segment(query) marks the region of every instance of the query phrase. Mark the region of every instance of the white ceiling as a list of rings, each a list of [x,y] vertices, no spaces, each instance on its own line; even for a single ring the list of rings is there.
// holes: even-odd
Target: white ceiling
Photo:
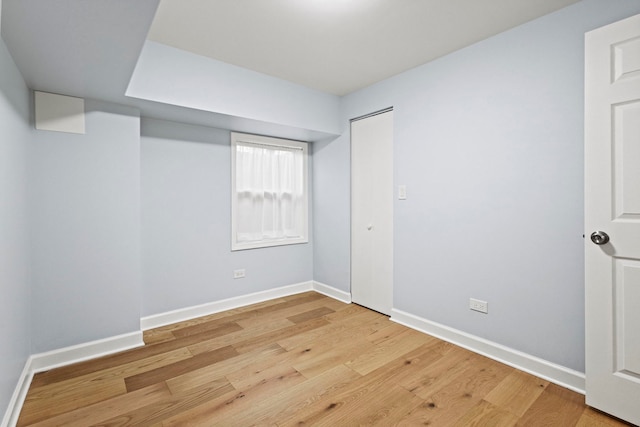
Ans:
[[[250,0],[162,0],[148,34],[148,39],[333,94],[343,95],[354,91],[574,3],[579,0]]]

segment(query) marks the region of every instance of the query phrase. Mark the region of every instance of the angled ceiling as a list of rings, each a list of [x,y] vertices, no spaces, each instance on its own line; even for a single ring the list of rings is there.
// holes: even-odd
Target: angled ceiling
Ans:
[[[354,91],[574,3],[579,0],[269,0],[162,0],[148,35],[151,40],[290,81],[336,95],[343,95]]]
[[[2,0],[2,35],[28,86],[33,89],[84,97],[112,100],[115,94],[123,95],[140,53],[159,0],[90,0],[86,1],[70,0]]]

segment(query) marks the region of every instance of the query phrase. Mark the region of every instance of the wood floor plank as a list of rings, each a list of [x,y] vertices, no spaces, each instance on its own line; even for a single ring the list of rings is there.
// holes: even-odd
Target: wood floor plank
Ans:
[[[533,423],[540,423],[546,425],[552,425],[556,423],[559,425],[572,426],[577,424],[584,411],[584,397],[554,384],[549,384],[535,401],[518,421],[519,426],[527,426]]]
[[[178,414],[185,413],[199,406],[221,398],[226,399],[228,396],[237,394],[237,392],[230,384],[222,385],[215,383],[211,387],[199,388],[189,393],[158,400],[158,401],[135,410],[117,414],[117,415],[99,424],[102,426],[149,426],[156,425]]]
[[[92,425],[119,426],[136,425],[153,426],[188,425],[215,426],[299,426],[303,425],[336,426],[372,425],[491,426],[623,426],[627,424],[587,407],[583,396],[454,345],[423,334],[391,321],[388,317],[354,304],[345,304],[314,292],[305,292],[145,331],[146,346],[38,374],[30,386],[19,420],[19,426]]]
[[[287,319],[277,319],[270,322],[265,322],[214,338],[201,341],[188,346],[189,351],[194,355],[209,351],[215,350],[227,346],[243,342],[265,334],[286,328],[295,325]]]
[[[225,375],[230,381],[240,381],[244,378],[250,377],[256,375],[265,370],[277,365],[283,365],[294,366],[296,361],[312,357],[306,350],[298,351],[286,351],[276,344],[283,352],[274,355],[270,357],[262,358],[249,358],[238,363],[234,363],[233,366],[229,366]],[[229,362],[233,362],[260,350],[258,349],[248,353],[242,353],[238,356]]]
[[[167,385],[172,395],[177,396],[182,394],[185,395],[202,388],[223,388],[233,384],[231,384],[226,377],[222,376],[215,372],[209,375],[200,375],[195,381],[195,372],[201,373],[203,369],[211,368],[214,364],[202,369],[190,372],[182,376],[171,378],[162,383]],[[194,381],[187,381],[183,378],[186,376],[190,376]]]
[[[222,331],[218,329],[211,331],[207,331],[182,338],[130,350],[92,360],[63,367],[37,374],[32,381],[32,386],[38,387],[76,377],[137,361],[141,359],[170,352],[177,349],[182,349],[190,345],[210,339],[219,336]],[[231,330],[235,330],[240,326],[228,326],[227,333]]]
[[[367,339],[374,344],[379,344],[385,341],[396,337],[400,334],[409,331],[406,327],[400,324],[393,322],[389,321],[386,326],[371,333],[372,334],[367,335]]]
[[[302,377],[298,371],[293,367],[283,364],[278,364],[255,373],[255,375],[241,377],[239,378],[229,378],[230,383],[238,390],[250,389],[272,378],[281,377],[294,376],[299,377],[300,383],[307,379]]]
[[[164,427],[184,426],[194,427],[203,426],[209,427],[214,425],[217,421],[227,419],[221,413],[227,406],[232,405],[236,402],[246,398],[245,394],[232,388],[232,390],[218,396],[205,400],[200,400],[198,404],[184,410],[174,412],[171,416],[162,418],[160,425]]]
[[[266,378],[251,386],[237,391],[233,397],[223,402],[215,401],[200,405],[192,410],[188,415],[188,422],[193,425],[216,425],[218,420],[221,420],[222,425],[228,425],[226,419],[250,410],[254,403],[262,400],[289,388],[305,380],[303,376],[298,372],[291,368],[286,373],[280,372],[275,373],[272,377]],[[166,425],[183,425],[186,421],[184,417],[179,415],[163,422]]]
[[[485,398],[488,402],[508,411],[519,417],[525,413],[533,403],[543,392],[550,382],[521,371],[514,371],[492,390]]]
[[[428,342],[413,350],[406,353],[399,357],[367,374],[363,378],[375,381],[404,386],[406,384],[432,366],[438,364],[443,357],[442,350],[450,346],[449,344],[438,340],[434,340]]]
[[[367,394],[381,383],[387,387],[400,382],[407,381],[433,362],[442,357],[441,350],[450,346],[441,342],[432,342],[423,346],[364,376],[350,384],[338,393],[329,394],[323,400],[313,403],[297,414],[295,418],[278,423],[280,425],[314,425],[318,423],[324,424],[327,414],[347,404],[347,408],[340,409],[341,412],[349,412],[350,403],[363,393]]]
[[[335,312],[325,316],[326,319],[333,322],[342,322],[347,318],[351,316],[366,313],[373,315],[377,317],[383,317],[388,319],[389,317],[356,304],[343,304],[342,306],[338,306],[335,308]]]
[[[321,327],[328,324],[328,321],[322,318],[316,318],[288,327],[254,337],[254,338],[245,340],[239,343],[232,344],[233,346],[239,353],[247,352],[265,345],[269,343],[276,342],[282,339],[304,332]]]
[[[231,321],[236,321],[232,318],[243,313],[255,311],[269,306],[276,305],[290,301],[286,298],[283,297],[235,308],[191,319],[154,328],[153,331],[162,332],[170,332],[174,330],[190,327],[204,323],[210,323],[213,321],[217,320],[221,323],[225,323]],[[297,296],[302,296],[305,294],[297,294]]]
[[[321,400],[306,406],[295,414],[295,417],[278,424],[287,425],[312,425],[327,416],[327,412],[332,412],[347,403],[352,401],[362,394],[373,392],[380,386],[389,387],[397,385],[413,377],[423,369],[443,356],[439,353],[439,343],[430,343],[422,346],[385,365],[366,375],[362,376],[336,391],[328,394]],[[346,408],[340,412],[349,412]]]
[[[170,341],[176,339],[172,332],[168,331],[147,330],[143,332],[143,340],[146,345],[162,343],[163,342]]]
[[[352,381],[361,376],[343,365],[337,365],[332,369],[302,383],[296,385],[277,394],[273,394],[258,402],[249,409],[226,419],[229,425],[276,425],[292,419],[310,405],[322,400],[328,395],[345,387]]]
[[[263,317],[277,312],[281,313],[288,309],[299,306],[316,301],[320,301],[323,300],[323,296],[313,292],[304,293],[285,298],[286,300],[277,304],[269,305],[252,310],[243,312],[239,315],[234,315],[232,318],[233,321],[239,321],[256,317]]]
[[[406,329],[393,334],[384,339],[380,338],[372,341],[372,344],[377,344],[372,351],[362,353],[357,357],[351,361],[347,362],[347,366],[359,373],[364,375],[417,348],[424,344],[433,341],[432,337],[404,328]]]
[[[372,352],[375,348],[362,337],[355,336],[350,340],[337,344],[325,341],[318,345],[310,344],[305,350],[307,357],[301,357],[296,360],[292,361],[294,367],[299,371],[307,378],[312,378],[328,370],[337,365],[349,362],[360,355],[362,351]]]
[[[176,394],[183,393],[208,385],[211,380],[222,378],[228,382],[227,375],[238,370],[249,367],[255,370],[255,367],[261,363],[265,363],[272,364],[275,356],[286,352],[278,344],[272,344],[266,347],[257,349],[251,352],[240,354],[236,356],[180,375],[166,380],[166,383],[172,393]]]
[[[196,327],[202,323],[206,323],[211,327],[221,324],[228,323],[236,323],[248,320],[254,318],[267,316],[272,313],[281,312],[290,308],[321,300],[325,297],[314,292],[306,292],[274,300],[267,301],[214,314],[172,325],[166,325],[157,329],[161,331],[175,331],[180,329]],[[275,318],[282,317],[275,314]]]
[[[195,325],[191,327],[177,329],[172,331],[172,335],[177,339],[183,338],[194,335],[204,336],[203,333],[210,339],[218,336],[222,336],[234,331],[242,330],[242,328],[237,322],[225,322],[225,323],[213,325],[206,323]]]
[[[18,421],[19,426],[31,424],[48,419],[67,412],[100,402],[113,397],[126,394],[127,391],[123,379],[115,378],[109,380],[85,384],[81,387],[62,389],[46,389],[42,388],[32,392],[31,389],[24,403],[22,411]]]
[[[143,356],[135,349],[95,359],[77,363],[46,371],[35,374],[30,386],[35,388],[67,380],[73,378],[124,364],[138,360],[142,357],[150,356],[163,353],[180,348],[180,346],[172,346],[172,348],[166,347],[161,350],[148,352]]]
[[[512,370],[507,366],[479,355],[474,355],[468,364],[466,369],[459,373],[425,400],[425,404],[418,407],[410,414],[406,418],[418,424],[436,425],[452,425],[456,423],[483,400],[484,396],[499,384]]]
[[[135,375],[159,368],[192,357],[187,348],[178,348],[178,349],[131,361],[127,363],[92,372],[49,384],[39,385],[32,384],[30,388],[30,395],[44,397],[47,393],[55,395],[64,390],[79,389],[87,389],[96,384],[114,379],[122,379],[129,376]]]
[[[388,426],[395,425],[414,408],[421,404],[423,400],[398,386],[380,388],[366,397],[366,405],[357,403],[353,401],[352,407],[342,413],[335,411],[320,420],[320,425],[345,425]]]
[[[580,418],[576,424],[576,427],[619,427],[626,426],[633,427],[633,425],[629,423],[623,421],[610,416],[604,413],[589,407],[586,407],[583,412]]]
[[[439,357],[433,364],[426,366],[422,369],[413,377],[401,381],[400,385],[423,399],[428,399],[435,393],[452,382],[456,378],[467,369],[474,360],[474,356],[470,351],[455,347],[441,345],[439,349],[444,353],[438,353]]]
[[[510,412],[497,407],[488,402],[482,400],[469,411],[459,420],[453,425],[457,427],[477,426],[510,427],[515,425],[518,419],[519,418]],[[537,423],[533,425],[549,426],[549,424],[539,424]]]
[[[68,411],[88,405],[91,399],[98,403],[102,397],[106,399],[113,395],[118,396],[122,394],[120,388],[126,376],[133,375],[159,368],[191,357],[187,348],[180,348],[173,351],[131,361],[125,364],[112,367],[54,383],[37,386],[31,386],[24,405],[24,414],[39,413],[46,407],[46,418]],[[115,391],[110,388],[109,384],[117,384]],[[80,398],[76,397],[76,393],[84,394]],[[68,406],[74,402],[76,406]],[[24,423],[30,421],[23,418]]]
[[[336,311],[325,306],[295,315],[286,318],[295,324],[301,323],[305,321],[318,318]]]
[[[377,400],[377,396],[384,395],[388,398],[387,392],[394,387],[379,381],[363,377],[348,385],[336,393],[332,393],[324,400],[312,405],[296,414],[296,418],[281,425],[324,425],[328,426],[347,425],[359,425],[358,416],[364,416],[363,411],[377,415],[381,405],[384,411],[390,410],[383,403]],[[419,405],[421,401],[409,392],[404,391],[397,393],[409,399],[411,404]]]
[[[134,411],[148,405],[158,401],[170,398],[171,394],[165,383],[158,383],[146,388],[141,389],[134,392],[119,395],[109,399],[52,417],[31,425],[35,427],[62,426],[69,427],[84,427],[101,423],[108,419],[112,418],[114,413]]]
[[[337,329],[335,323],[330,322],[319,328],[315,328],[296,335],[292,337],[287,337],[278,340],[278,343],[289,350],[296,350],[300,348],[307,347],[311,344],[327,343],[337,345],[342,342],[350,342],[354,337],[365,338],[379,330],[384,328],[391,324],[387,317],[371,311],[374,317],[368,316],[361,317],[357,316],[352,317],[341,323],[345,326]],[[322,317],[325,321],[331,315],[327,315]],[[304,338],[307,338],[306,343]]]
[[[211,365],[219,361],[231,358],[238,354],[233,347],[229,346],[220,349],[205,353],[200,354],[165,366],[142,373],[131,376],[125,378],[126,387],[128,392],[134,391],[151,385],[198,369],[202,367]]]
[[[309,346],[313,343],[325,342],[330,341],[334,343],[351,340],[353,336],[360,337],[365,337],[374,332],[389,325],[388,317],[379,314],[370,310],[364,313],[361,312],[356,315],[350,316],[338,322],[329,320],[333,313],[322,317],[330,322],[326,325],[303,332],[292,336],[279,339],[278,342],[281,346],[289,351]]]
[[[322,308],[326,308],[335,311],[330,307],[336,305],[334,304],[322,299],[317,299],[308,301],[303,300],[304,303],[283,305],[280,310],[260,313],[250,317],[246,317],[237,321],[241,326],[247,328],[258,325],[262,323],[269,322],[285,318],[290,318],[301,314],[307,312]],[[300,323],[298,322],[291,322],[294,323]],[[325,313],[329,314],[330,312]]]

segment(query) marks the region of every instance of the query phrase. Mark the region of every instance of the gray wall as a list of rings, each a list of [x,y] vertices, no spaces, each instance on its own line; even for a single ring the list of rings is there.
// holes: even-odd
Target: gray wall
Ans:
[[[28,238],[27,161],[30,135],[29,118],[29,92],[5,46],[4,42],[0,39],[0,422],[30,352],[30,300]]]
[[[313,196],[314,218],[313,224],[314,236],[314,255],[313,264],[315,281],[332,286],[345,292],[350,292],[350,267],[349,263],[350,251],[350,197],[349,186],[350,148],[348,142],[348,128],[347,135],[342,137],[340,142],[334,138],[317,141],[312,144],[313,154]]]
[[[146,316],[232,297],[313,280],[313,260],[312,243],[293,245],[231,252],[230,213],[231,209],[230,180],[230,132],[224,130],[143,118],[141,131],[142,247],[143,294],[142,316]],[[233,269],[246,269],[246,278],[233,280]]]
[[[315,154],[327,153],[321,163],[333,165],[326,170],[316,163],[316,180],[333,184],[316,187],[316,201],[327,200],[332,206],[316,206],[316,222],[324,224],[321,231],[337,241],[316,246],[315,257],[317,278],[343,290],[349,286],[346,276],[328,273],[329,268],[342,272],[349,269],[349,257],[337,259],[332,252],[348,248],[348,204],[344,203],[349,191],[348,122],[350,118],[391,106],[395,109],[394,153],[395,185],[407,185],[408,200],[395,202],[394,308],[479,336],[579,371],[584,371],[583,148],[583,38],[586,31],[640,12],[640,2],[633,0],[587,0],[569,7],[342,98],[344,134]],[[488,316],[468,310],[469,296],[489,301]],[[332,260],[333,266],[323,265],[326,260]]]
[[[33,352],[37,353],[139,330],[140,306],[140,254],[139,115],[138,110],[86,99],[86,135],[44,131],[34,131],[31,159],[33,261],[32,326]]]

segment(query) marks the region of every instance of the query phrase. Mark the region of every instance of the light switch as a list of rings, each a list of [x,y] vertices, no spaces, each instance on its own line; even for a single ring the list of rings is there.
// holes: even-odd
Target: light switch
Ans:
[[[406,190],[406,186],[404,185],[399,185],[398,188],[398,199],[401,200],[406,200],[407,196]]]

